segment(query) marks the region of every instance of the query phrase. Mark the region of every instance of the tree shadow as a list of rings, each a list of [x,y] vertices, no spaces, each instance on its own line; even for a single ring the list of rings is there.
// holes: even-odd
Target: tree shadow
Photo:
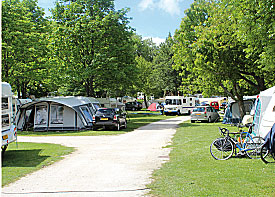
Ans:
[[[2,167],[35,167],[37,166],[48,158],[50,156],[42,156],[38,154],[43,150],[41,149],[33,149],[31,150],[10,150],[6,151],[3,158],[2,159]]]

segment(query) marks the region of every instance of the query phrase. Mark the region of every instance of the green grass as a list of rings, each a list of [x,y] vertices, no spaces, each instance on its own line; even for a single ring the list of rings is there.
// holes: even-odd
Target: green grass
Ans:
[[[125,129],[121,129],[120,131],[108,130],[102,130],[94,131],[90,130],[74,131],[63,131],[57,132],[53,131],[45,132],[22,131],[18,131],[18,135],[21,136],[41,136],[45,135],[50,136],[89,136],[108,135],[112,135],[123,134],[131,131],[145,125],[149,124],[149,123],[174,117],[172,116],[155,115],[159,113],[154,112],[150,112],[138,111],[136,112],[129,112],[127,116],[127,128]]]
[[[23,143],[18,142],[18,150],[15,143],[9,144],[8,148],[5,153],[2,159],[2,186],[6,185],[17,180],[25,175],[49,165],[63,158],[62,156],[66,155],[74,151],[74,148],[61,146],[56,144],[50,144],[42,143],[44,144],[32,143]]]
[[[151,193],[155,196],[165,196],[169,197],[174,196],[176,197],[181,196],[275,196],[275,189],[274,185],[275,175],[275,165],[266,165],[260,160],[252,160],[245,157],[238,158],[234,157],[224,161],[215,160],[211,155],[209,149],[213,140],[220,136],[219,133],[218,126],[226,127],[220,123],[209,124],[203,123],[199,123],[191,124],[190,122],[186,122],[181,125],[173,139],[173,145],[170,145],[173,149],[170,154],[170,161],[164,164],[162,168],[154,172],[153,176],[154,182],[147,186],[152,189]],[[231,131],[237,130],[228,126]]]

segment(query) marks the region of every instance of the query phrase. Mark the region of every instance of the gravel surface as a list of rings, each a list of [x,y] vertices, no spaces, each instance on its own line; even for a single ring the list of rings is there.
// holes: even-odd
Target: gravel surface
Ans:
[[[186,116],[179,116],[174,118],[153,123],[126,134],[111,136],[60,136],[38,137],[18,137],[19,142],[55,143],[77,148],[75,152],[67,156],[62,160],[20,179],[14,183],[12,183],[2,189],[2,197],[31,196],[47,197],[58,196],[67,196],[71,197],[78,196],[84,197],[88,196],[99,197],[120,197],[145,196],[149,191],[145,186],[151,182],[152,172],[156,169],[160,168],[162,163],[168,160],[170,149],[164,147],[170,143],[178,124],[190,118]]]

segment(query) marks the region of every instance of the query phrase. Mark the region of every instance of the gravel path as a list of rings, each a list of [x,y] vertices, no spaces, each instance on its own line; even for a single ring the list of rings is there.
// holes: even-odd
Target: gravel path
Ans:
[[[75,152],[67,156],[62,160],[20,179],[16,182],[2,188],[2,197],[6,196],[10,197],[23,196],[44,196],[48,197],[63,196],[70,197],[79,196],[83,197],[87,196],[100,197],[122,197],[143,196],[150,191],[146,188],[146,184],[150,183],[153,170],[158,169],[162,163],[168,160],[170,149],[164,148],[170,141],[176,130],[177,125],[182,122],[190,118],[182,115],[174,118],[153,123],[126,134],[114,136],[69,136],[29,137],[18,137],[18,142],[32,142],[55,143],[77,148]]]

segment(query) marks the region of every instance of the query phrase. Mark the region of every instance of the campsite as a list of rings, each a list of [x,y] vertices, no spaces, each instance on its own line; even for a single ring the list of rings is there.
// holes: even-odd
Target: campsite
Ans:
[[[273,0],[223,0],[219,1],[197,0],[142,0],[132,1],[110,0],[2,0],[2,9],[1,106],[2,134],[1,153],[2,187],[1,196],[128,196],[274,196],[275,134],[275,53],[274,47],[275,5]]]

